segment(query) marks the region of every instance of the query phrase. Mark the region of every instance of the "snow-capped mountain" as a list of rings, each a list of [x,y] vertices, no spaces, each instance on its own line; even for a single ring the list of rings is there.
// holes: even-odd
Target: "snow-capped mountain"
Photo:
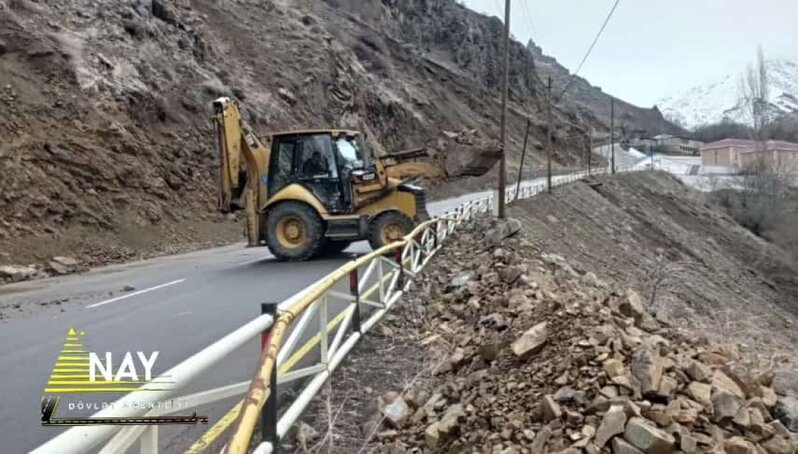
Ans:
[[[716,123],[726,120],[748,124],[751,120],[739,103],[740,81],[745,71],[741,70],[737,73],[728,74],[721,78],[704,83],[682,92],[663,98],[656,104],[666,118],[690,129],[703,125]],[[775,115],[798,112],[798,63],[786,60],[766,59],[770,90],[769,99]]]

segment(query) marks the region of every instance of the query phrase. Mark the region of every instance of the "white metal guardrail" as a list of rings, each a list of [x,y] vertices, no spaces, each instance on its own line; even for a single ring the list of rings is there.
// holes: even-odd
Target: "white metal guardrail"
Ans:
[[[238,419],[239,424],[227,451],[231,453],[247,451],[255,422],[251,415],[262,416],[262,442],[254,451],[261,454],[272,452],[274,443],[285,436],[329,376],[368,330],[372,328],[397,302],[430,260],[442,246],[445,239],[460,225],[478,214],[490,212],[494,204],[493,195],[467,201],[440,217],[422,224],[403,240],[349,262],[277,306],[275,314],[263,314],[164,373],[176,385],[169,394],[131,393],[118,400],[114,409],[101,410],[94,417],[116,416],[167,415],[178,410],[161,408],[148,411],[140,405],[118,412],[125,402],[152,402],[170,399],[186,402],[178,409],[183,411],[247,393],[250,404],[253,385],[258,379],[236,383],[172,399],[170,395],[189,384],[201,374],[246,343],[260,336],[265,358],[272,356],[272,366],[265,371],[268,382],[260,381],[261,397],[251,409],[241,401],[187,452],[202,452]],[[158,453],[158,426],[95,426],[71,428],[37,448],[34,453],[81,453],[90,451],[105,443],[99,453],[124,453],[138,441],[141,454]],[[296,397],[278,418],[276,386],[303,381]],[[518,195],[515,187],[508,188],[506,194],[508,202],[531,197],[546,191],[546,183],[521,184]],[[567,184],[593,174],[608,173],[608,169],[601,168],[552,177],[552,186]],[[276,321],[285,318],[292,330],[285,341],[274,346],[275,336],[281,339],[283,332],[277,332]],[[310,352],[319,354],[312,363],[296,367],[309,357]],[[330,320],[330,309],[342,305],[342,309]],[[309,331],[315,333],[304,345],[298,346]],[[634,170],[629,168],[616,168],[617,173]],[[348,292],[338,288],[348,282]]]

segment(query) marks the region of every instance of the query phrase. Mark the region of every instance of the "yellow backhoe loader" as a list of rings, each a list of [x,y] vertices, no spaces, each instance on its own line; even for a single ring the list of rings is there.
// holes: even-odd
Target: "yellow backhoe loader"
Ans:
[[[378,157],[371,155],[360,132],[339,129],[301,130],[271,133],[263,142],[243,119],[237,102],[228,98],[218,98],[213,104],[221,166],[219,208],[223,213],[244,209],[246,217],[246,234],[249,246],[267,246],[278,259],[293,261],[306,260],[315,256],[343,251],[351,242],[366,239],[374,249],[399,239],[411,231],[415,224],[428,218],[424,190],[417,186],[403,182],[403,178],[421,176],[433,178],[444,177],[446,172],[442,166],[430,161],[430,155],[422,148]],[[474,167],[463,166],[466,174],[474,174]],[[488,169],[494,160],[492,152],[487,159]],[[485,165],[486,158],[482,156],[478,161]]]

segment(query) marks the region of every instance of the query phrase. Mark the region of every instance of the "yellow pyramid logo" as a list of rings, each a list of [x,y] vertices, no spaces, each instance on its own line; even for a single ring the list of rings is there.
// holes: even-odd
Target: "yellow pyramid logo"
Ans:
[[[151,381],[113,380],[105,380],[102,376],[98,376],[91,380],[90,362],[90,352],[86,350],[85,344],[86,332],[70,328],[44,391],[46,393],[92,393],[103,392],[107,393],[141,391],[168,391],[168,387],[151,387],[141,385],[167,384],[170,382],[163,382],[158,379]]]

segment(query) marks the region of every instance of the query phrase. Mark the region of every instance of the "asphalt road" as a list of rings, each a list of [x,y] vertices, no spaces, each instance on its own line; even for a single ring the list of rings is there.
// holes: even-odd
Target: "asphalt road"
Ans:
[[[86,331],[86,343],[91,351],[112,351],[115,355],[127,351],[160,352],[155,368],[156,374],[173,366],[257,316],[262,302],[279,302],[306,287],[358,254],[368,252],[368,245],[363,242],[354,244],[340,256],[300,263],[276,262],[266,248],[244,248],[243,243],[190,253],[95,269],[86,273],[0,286],[0,305],[10,317],[0,323],[0,451],[4,453],[27,452],[60,433],[62,428],[40,426],[39,402],[56,359],[70,328]],[[249,379],[258,363],[260,348],[257,340],[253,340],[178,393],[182,395]],[[185,427],[160,431],[160,445],[165,452],[181,451],[201,430]],[[488,191],[430,203],[428,208],[432,215],[441,214],[466,200],[486,196]],[[226,413],[236,401],[230,400],[212,405],[202,411],[213,420]],[[107,396],[103,400],[112,401],[120,396]],[[125,286],[136,287],[133,291],[122,291]]]

